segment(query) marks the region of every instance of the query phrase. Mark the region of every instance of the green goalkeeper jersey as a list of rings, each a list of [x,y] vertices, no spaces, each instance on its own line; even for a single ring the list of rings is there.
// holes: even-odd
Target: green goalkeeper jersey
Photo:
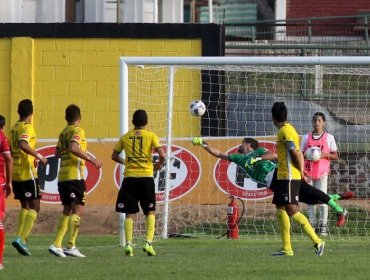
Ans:
[[[259,161],[252,165],[248,164],[251,158],[260,157],[266,153],[266,149],[262,148],[257,148],[257,149],[247,154],[231,154],[228,156],[228,160],[235,163],[241,167],[248,175],[254,181],[266,184],[266,178],[267,174],[274,170],[277,166],[277,164],[269,160],[263,160]]]

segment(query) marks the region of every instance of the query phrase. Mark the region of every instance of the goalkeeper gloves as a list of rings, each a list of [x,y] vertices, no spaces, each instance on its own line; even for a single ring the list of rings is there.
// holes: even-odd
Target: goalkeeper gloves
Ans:
[[[207,143],[204,141],[203,141],[201,137],[194,137],[192,140],[192,144],[196,146],[200,146],[204,148],[207,147]]]
[[[262,157],[254,157],[250,158],[247,162],[247,166],[251,166],[255,164],[257,162],[262,160]]]

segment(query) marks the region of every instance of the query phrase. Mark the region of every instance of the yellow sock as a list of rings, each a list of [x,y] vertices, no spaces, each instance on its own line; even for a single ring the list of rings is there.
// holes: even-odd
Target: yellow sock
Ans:
[[[62,215],[59,219],[57,225],[56,235],[55,239],[53,243],[54,246],[60,248],[62,247],[62,242],[68,228],[69,220],[70,220],[70,216]]]
[[[27,216],[28,210],[24,208],[21,208],[21,209],[18,216],[18,222],[16,235],[19,236],[21,236],[21,233],[24,225],[26,214]]]
[[[33,209],[29,209],[26,215],[24,220],[24,224],[20,236],[22,238],[22,242],[26,243],[27,241],[27,239],[32,229],[34,224],[37,217],[37,211],[36,211]]]
[[[281,231],[281,236],[283,244],[283,249],[287,251],[292,251],[290,233],[290,219],[286,211],[281,209],[277,209],[277,215]]]
[[[147,235],[146,238],[148,242],[152,242],[154,238],[155,228],[155,215],[153,214],[148,214],[146,218],[146,231]]]
[[[127,242],[132,244],[133,236],[133,234],[134,222],[132,218],[126,218],[124,222],[125,237],[126,241]]]
[[[73,213],[70,217],[68,225],[69,239],[68,244],[68,248],[71,248],[75,246],[77,236],[79,231],[80,223],[80,218],[78,215],[74,214]]]
[[[304,215],[300,212],[298,212],[293,215],[292,216],[293,220],[300,224],[302,228],[307,234],[313,242],[314,243],[319,243],[322,241],[317,235],[312,227],[309,222],[305,215]]]

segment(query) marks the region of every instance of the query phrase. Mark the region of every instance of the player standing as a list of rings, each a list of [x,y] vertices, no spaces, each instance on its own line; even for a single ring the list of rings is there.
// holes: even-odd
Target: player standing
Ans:
[[[273,123],[278,128],[277,139],[277,155],[278,165],[276,178],[271,184],[271,189],[274,191],[273,202],[276,206],[278,219],[281,229],[281,235],[283,243],[283,248],[274,254],[278,256],[293,256],[293,251],[291,246],[290,233],[290,217],[299,224],[310,238],[314,244],[315,253],[320,257],[324,251],[325,242],[318,237],[306,217],[301,213],[298,205],[301,182],[304,166],[303,154],[300,150],[299,143],[299,136],[295,129],[287,120],[288,112],[284,102],[275,102],[271,110]]]
[[[47,159],[35,151],[36,141],[36,134],[31,122],[33,114],[33,105],[31,100],[26,99],[19,102],[18,107],[19,120],[11,129],[10,141],[12,150],[13,166],[12,182],[14,195],[14,198],[20,201],[21,209],[18,216],[17,237],[12,243],[12,246],[15,247],[20,254],[30,256],[31,254],[27,245],[27,239],[33,227],[40,209],[40,188],[37,177],[37,169],[38,161],[45,165],[47,164]]]
[[[49,252],[59,257],[66,257],[67,255],[77,257],[86,257],[78,249],[75,245],[80,225],[81,217],[85,203],[86,187],[84,177],[85,161],[89,161],[98,169],[102,167],[102,162],[88,155],[87,150],[87,143],[84,129],[79,126],[81,119],[81,114],[80,109],[77,105],[71,104],[65,109],[65,118],[67,122],[67,126],[60,133],[56,149],[56,157],[61,158],[59,174],[58,175],[58,190],[63,207],[63,212],[57,224],[57,231],[53,244],[49,246]],[[67,248],[62,249],[62,241],[68,229],[69,237]]]
[[[5,245],[5,232],[3,223],[5,216],[6,205],[5,204],[5,199],[11,194],[12,186],[12,175],[13,163],[10,150],[10,145],[8,140],[3,131],[5,124],[5,118],[0,114],[0,270],[3,269],[3,256]]]
[[[153,248],[152,243],[155,231],[155,209],[156,205],[155,188],[153,173],[153,167],[156,171],[161,169],[165,158],[165,153],[160,144],[158,136],[154,133],[147,130],[148,117],[146,111],[142,110],[138,110],[134,112],[132,121],[134,128],[122,136],[116,144],[112,154],[112,160],[125,165],[123,182],[118,194],[116,204],[116,211],[127,214],[124,224],[126,244],[125,245],[125,254],[128,256],[133,256],[133,249],[132,245],[135,213],[139,212],[138,202],[140,202],[141,209],[146,217],[146,243],[142,250],[152,257],[156,254]],[[152,158],[152,149],[154,149],[159,153],[159,160],[153,165]],[[125,154],[125,159],[119,156],[123,150]]]
[[[330,134],[324,130],[325,122],[325,114],[318,112],[313,115],[312,121],[313,131],[307,134],[302,137],[300,146],[303,153],[310,147],[315,146],[319,147],[321,150],[321,158],[317,161],[313,162],[309,160],[305,159],[304,172],[306,181],[314,187],[326,193],[328,192],[328,176],[330,172],[330,160],[338,160],[337,146],[333,135]],[[316,205],[308,205],[307,209],[310,223],[315,228],[317,227],[320,235],[325,236],[327,235],[328,208],[326,204],[321,204],[320,207],[319,223],[316,224]]]

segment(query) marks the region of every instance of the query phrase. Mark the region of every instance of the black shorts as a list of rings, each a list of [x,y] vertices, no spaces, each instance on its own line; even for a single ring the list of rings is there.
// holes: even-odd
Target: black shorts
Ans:
[[[40,185],[39,187],[38,179],[32,179],[34,180],[20,181],[12,181],[14,197],[14,199],[22,201],[32,200],[39,199],[41,198]]]
[[[322,203],[326,204],[330,201],[330,197],[325,193],[309,184],[304,180],[302,178],[302,182],[301,184],[299,198],[300,202],[301,202],[312,205],[317,204],[322,204]]]
[[[85,182],[84,180],[69,180],[71,181],[66,181],[58,182],[58,191],[60,195],[60,199],[62,203],[62,205],[71,205],[72,203],[73,202],[79,205],[85,206],[86,187]]]
[[[293,204],[298,205],[299,201],[299,197],[301,182],[301,180],[276,180],[273,184],[273,188],[274,194],[272,203],[278,206],[283,206],[289,204]]]
[[[151,211],[155,211],[156,204],[155,187],[154,181],[153,177],[125,177],[123,181],[117,197],[116,206],[116,211],[119,212],[129,214],[134,214],[140,211],[138,206],[138,202],[140,202],[140,206],[144,214],[147,215]]]

